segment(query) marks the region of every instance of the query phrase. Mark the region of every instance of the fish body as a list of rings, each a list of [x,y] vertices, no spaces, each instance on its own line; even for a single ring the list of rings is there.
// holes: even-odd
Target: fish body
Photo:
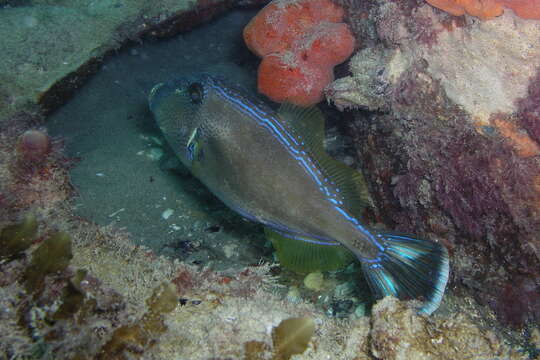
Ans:
[[[375,231],[365,226],[360,219],[360,213],[367,201],[367,189],[360,174],[330,158],[323,150],[324,120],[316,108],[306,109],[286,105],[276,112],[262,101],[236,86],[205,73],[156,85],[152,90],[149,99],[150,107],[163,134],[184,165],[221,200],[229,207],[248,219],[265,225],[274,238],[311,249],[345,248],[361,261],[369,283],[376,296],[393,295],[403,298],[421,297],[426,301],[421,312],[430,313],[439,305],[448,276],[448,260],[446,250],[438,244],[405,236]],[[418,270],[426,274],[418,279]],[[411,279],[418,284],[408,287]]]

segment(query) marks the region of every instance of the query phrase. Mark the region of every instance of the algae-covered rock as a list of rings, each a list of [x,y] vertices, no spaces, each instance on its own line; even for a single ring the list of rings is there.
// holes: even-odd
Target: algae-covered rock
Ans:
[[[327,98],[341,108],[359,108],[364,111],[354,111],[349,130],[354,138],[363,173],[369,185],[374,206],[366,217],[403,232],[439,240],[450,250],[453,277],[467,287],[479,302],[490,306],[501,320],[516,327],[523,326],[527,321],[538,322],[540,311],[538,275],[540,271],[539,213],[540,195],[539,131],[540,96],[540,21],[520,18],[509,11],[494,19],[484,20],[468,16],[455,17],[431,7],[424,1],[405,0],[364,2],[348,8],[361,47],[349,64],[351,75],[338,80],[327,89]]]
[[[472,18],[448,18],[430,6],[422,2],[412,9],[411,2],[405,1],[401,4],[394,2],[381,2],[379,7],[372,13],[380,44],[364,48],[352,58],[350,65],[352,77],[337,80],[329,89],[330,98],[339,105],[367,107],[375,111],[387,104],[388,95],[398,90],[399,76],[421,62],[426,65],[427,74],[440,82],[442,91],[456,104],[460,106],[476,121],[487,123],[491,114],[502,112],[507,113],[517,110],[516,101],[527,94],[527,87],[540,65],[540,21],[522,19],[508,12],[496,19],[488,21],[478,21]]]
[[[38,293],[41,290],[45,276],[64,270],[69,264],[73,256],[71,248],[71,238],[65,233],[59,232],[47,238],[40,245],[32,254],[32,260],[24,275],[26,291]]]
[[[197,16],[203,20],[214,15],[219,8],[224,9],[224,1],[220,0],[200,2],[187,0],[162,0],[150,2],[139,0],[120,2],[112,0],[94,1],[61,1],[34,1],[14,2],[17,6],[2,7],[0,13],[0,34],[4,34],[0,43],[0,119],[23,109],[29,105],[38,103],[46,110],[50,110],[65,101],[65,97],[77,89],[88,75],[94,72],[100,59],[109,51],[118,49],[127,41],[137,39],[153,30],[155,35],[166,33],[174,33],[176,28],[185,28],[196,23]],[[181,16],[191,10],[195,13],[192,18],[181,19]],[[157,26],[163,23],[167,24],[161,28]],[[213,7],[216,11],[207,11]]]
[[[103,360],[113,359],[140,358],[146,350],[154,345],[161,334],[167,330],[163,315],[172,311],[178,305],[178,301],[174,287],[170,284],[164,283],[156,289],[151,297],[147,299],[148,311],[143,315],[141,319],[132,324],[120,327],[112,334],[112,338],[104,345],[99,354],[98,359]]]
[[[372,309],[371,352],[376,358],[385,360],[434,359],[470,359],[474,360],[491,359],[526,360],[527,356],[509,350],[497,336],[491,330],[481,329],[464,314],[455,314],[448,318],[439,318],[433,319],[418,315],[413,308],[408,307],[394,298],[387,297],[377,303]]]

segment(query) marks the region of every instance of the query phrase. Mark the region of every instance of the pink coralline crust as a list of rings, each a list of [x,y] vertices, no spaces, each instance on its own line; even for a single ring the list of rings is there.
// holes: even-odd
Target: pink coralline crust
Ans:
[[[389,46],[399,46],[403,41],[404,35],[408,39],[413,39],[420,44],[426,45],[430,48],[438,42],[439,34],[446,31],[451,31],[456,28],[465,26],[465,19],[458,17],[441,16],[435,17],[424,11],[414,11],[425,2],[419,4],[413,0],[405,0],[401,1],[394,1],[391,9],[380,13],[380,17],[376,23],[377,37]],[[400,26],[396,26],[398,23],[404,25],[404,28]],[[403,30],[407,30],[405,34]]]
[[[258,90],[276,102],[287,101],[304,107],[320,102],[323,98],[323,90],[333,79],[333,67],[347,59],[355,49],[355,39],[347,24],[342,23],[344,10],[329,0],[303,0],[289,1],[275,0],[263,9],[244,29],[244,39],[247,45],[254,53],[263,58],[258,73]]]

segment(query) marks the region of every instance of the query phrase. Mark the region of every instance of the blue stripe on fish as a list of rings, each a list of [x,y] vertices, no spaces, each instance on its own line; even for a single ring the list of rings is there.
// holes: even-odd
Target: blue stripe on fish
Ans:
[[[281,142],[291,154],[294,159],[298,161],[310,176],[317,184],[322,192],[328,197],[327,200],[333,203],[333,207],[350,222],[380,250],[384,252],[384,248],[368,230],[363,226],[359,222],[355,217],[351,215],[342,207],[343,203],[339,198],[337,194],[339,192],[337,188],[335,194],[332,190],[332,188],[323,184],[326,183],[335,186],[335,183],[323,176],[321,171],[316,167],[311,158],[304,150],[297,148],[303,144],[303,141],[296,139],[283,125],[274,115],[264,111],[258,106],[238,93],[219,85],[215,81],[211,81],[210,86],[225,100],[230,102],[236,109],[245,114],[250,115],[256,119],[259,124],[271,132],[271,134]]]

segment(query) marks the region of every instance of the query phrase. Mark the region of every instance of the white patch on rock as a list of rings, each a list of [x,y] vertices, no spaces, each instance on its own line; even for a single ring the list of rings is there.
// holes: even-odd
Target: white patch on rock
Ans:
[[[486,124],[492,113],[501,112],[507,113],[514,112],[516,99],[526,96],[530,78],[535,74],[540,64],[540,22],[532,20],[525,20],[515,16],[512,11],[506,11],[503,16],[487,21],[477,21],[463,28],[457,28],[452,31],[440,32],[437,44],[423,54],[429,65],[428,71],[434,79],[439,79],[449,98],[468,112],[478,121]]]

